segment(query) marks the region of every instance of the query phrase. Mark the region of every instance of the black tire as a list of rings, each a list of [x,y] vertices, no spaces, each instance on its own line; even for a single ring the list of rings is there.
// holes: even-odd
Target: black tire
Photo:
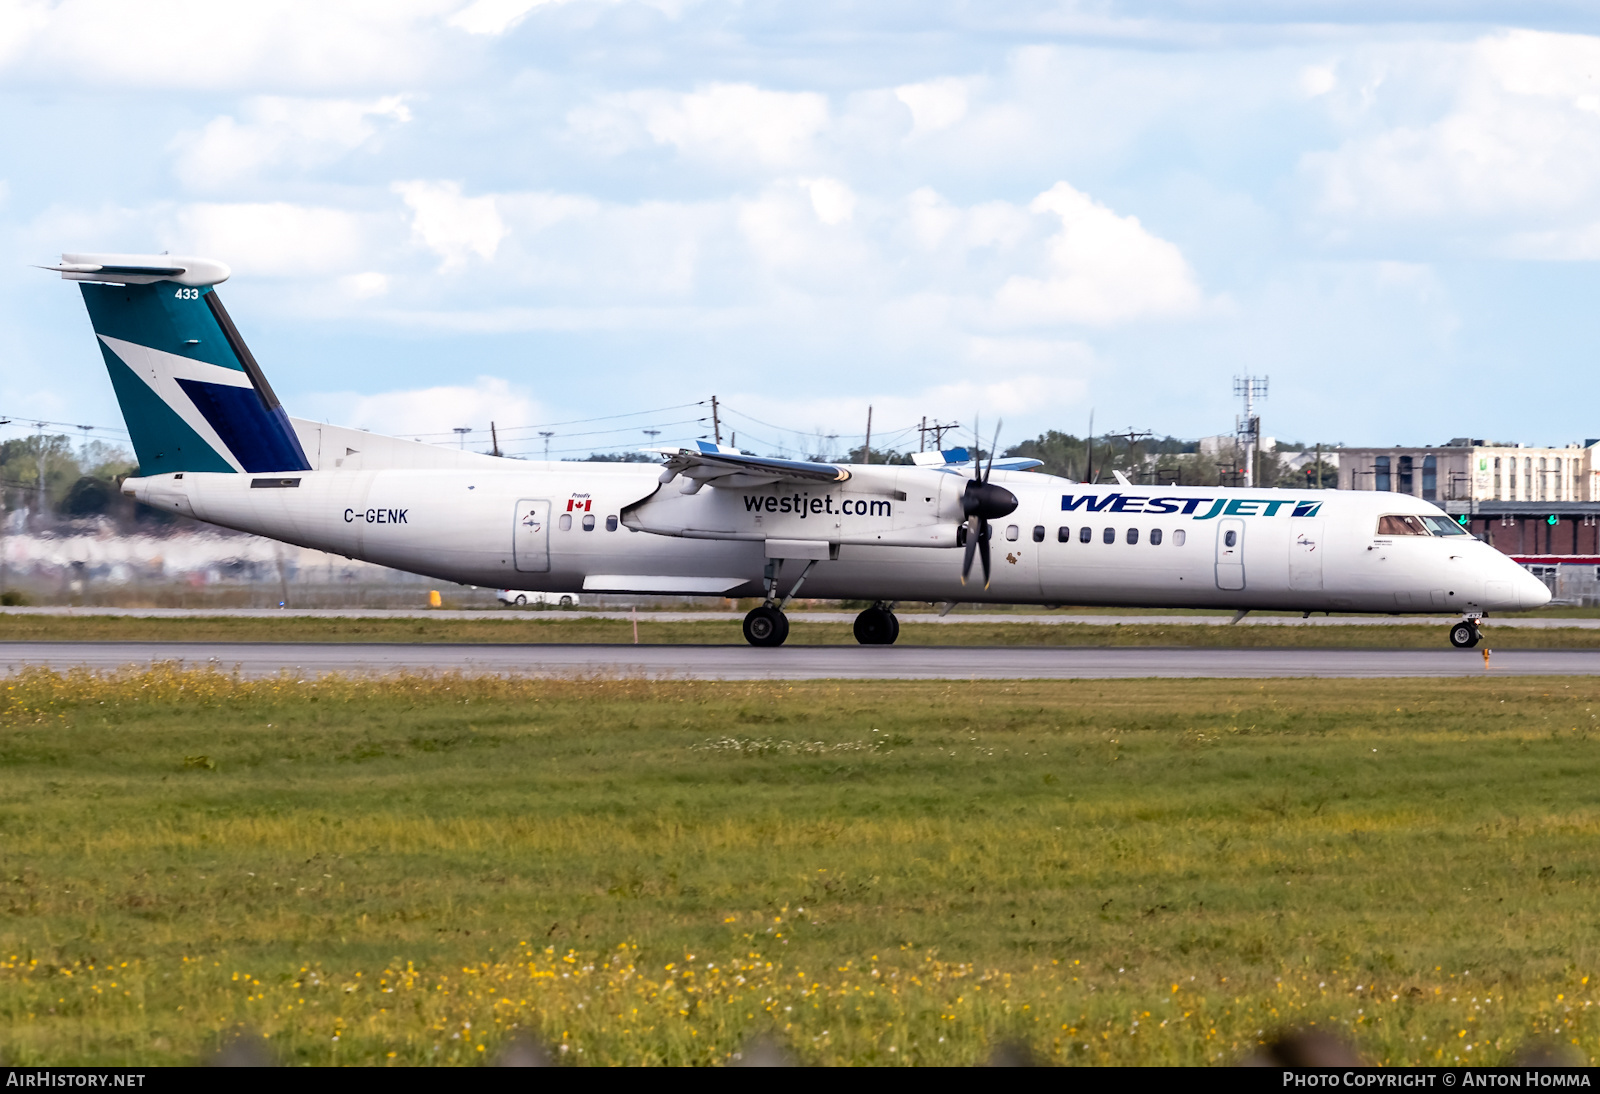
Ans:
[[[1460,649],[1467,649],[1476,646],[1480,640],[1481,635],[1476,626],[1469,621],[1463,621],[1453,626],[1449,633],[1450,641],[1453,646]]]
[[[527,597],[519,593],[513,600],[514,605],[519,607],[527,605]]]
[[[854,622],[853,628],[854,636],[860,645],[891,645],[896,641],[899,631],[898,621],[892,612],[882,608],[872,607],[861,612]]]
[[[743,622],[743,634],[749,644],[760,647],[779,647],[786,641],[789,631],[789,622],[785,614],[775,608],[762,606],[751,610],[746,616]]]
[[[563,608],[568,608],[573,606],[573,598],[569,595],[562,595],[559,600],[559,606]]]

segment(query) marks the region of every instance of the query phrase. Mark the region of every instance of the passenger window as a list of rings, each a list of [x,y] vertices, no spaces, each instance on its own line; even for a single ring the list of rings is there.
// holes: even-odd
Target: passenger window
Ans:
[[[1042,543],[1045,538],[1046,530],[1044,526],[1035,526],[1032,534],[1034,542],[1038,543]]]
[[[615,532],[618,527],[618,517],[615,515],[608,515],[606,519],[606,523],[605,527],[608,532]]]
[[[1163,537],[1163,531],[1159,528],[1150,530],[1149,541],[1151,545],[1161,545]]]
[[[1020,532],[1019,527],[1015,525],[1008,525],[1006,529],[1005,536],[1006,540],[1014,542],[1018,540]]]
[[[559,529],[563,531],[570,530],[572,526],[572,519],[570,513],[562,513],[559,519]]]
[[[1173,538],[1173,546],[1184,546],[1186,539],[1186,530],[1179,529],[1174,531]]]
[[[1225,533],[1224,540],[1224,545],[1231,548],[1237,545],[1238,538],[1236,531],[1230,530]]]
[[[1108,527],[1103,530],[1103,543],[1108,544],[1114,544],[1116,540],[1116,532],[1114,528]]]
[[[1425,536],[1429,534],[1421,519],[1413,515],[1384,515],[1379,518],[1377,534],[1387,536]]]
[[[1066,527],[1058,527],[1058,542],[1065,543],[1070,542],[1070,528]]]
[[[1126,542],[1130,545],[1136,545],[1139,541],[1139,530],[1136,528],[1128,528],[1126,535]]]
[[[1092,528],[1085,526],[1080,529],[1079,538],[1081,542],[1086,544],[1092,542]]]
[[[584,531],[593,531],[596,525],[595,516],[591,513],[585,514],[582,520],[582,526]]]

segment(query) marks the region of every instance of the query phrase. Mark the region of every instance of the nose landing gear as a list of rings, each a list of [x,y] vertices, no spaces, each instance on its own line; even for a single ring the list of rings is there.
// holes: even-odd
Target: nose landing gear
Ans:
[[[858,615],[853,626],[854,636],[860,645],[892,645],[897,639],[899,632],[899,623],[892,611],[892,603],[879,601]]]
[[[1467,649],[1475,647],[1481,639],[1481,633],[1478,626],[1478,620],[1481,616],[1471,616],[1452,626],[1449,633],[1450,642],[1456,649]]]

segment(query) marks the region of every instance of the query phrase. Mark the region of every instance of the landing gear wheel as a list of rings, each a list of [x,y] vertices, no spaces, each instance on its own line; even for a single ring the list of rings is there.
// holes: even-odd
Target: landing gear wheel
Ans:
[[[853,626],[854,636],[860,645],[892,645],[897,639],[899,631],[899,624],[895,615],[887,609],[874,606],[863,611],[857,616]]]
[[[774,607],[761,606],[751,610],[746,616],[743,622],[743,630],[744,636],[749,644],[760,647],[779,647],[786,641],[789,631],[789,622],[785,614]]]
[[[1480,640],[1481,635],[1476,625],[1470,621],[1463,621],[1453,626],[1450,631],[1450,641],[1453,646],[1460,649],[1467,649],[1476,646]]]

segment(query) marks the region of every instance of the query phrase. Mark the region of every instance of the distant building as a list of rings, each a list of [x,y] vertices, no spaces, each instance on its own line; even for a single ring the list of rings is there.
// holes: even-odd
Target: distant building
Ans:
[[[1342,489],[1386,491],[1409,494],[1431,501],[1461,519],[1476,536],[1517,559],[1547,581],[1560,600],[1593,602],[1600,597],[1600,439],[1559,447],[1535,447],[1459,437],[1439,447],[1342,448],[1338,483]]]
[[[1238,436],[1234,434],[1226,434],[1203,437],[1197,441],[1197,451],[1203,457],[1231,459],[1237,455],[1240,445]],[[1270,452],[1276,447],[1276,437],[1262,436],[1260,443],[1261,451]]]

